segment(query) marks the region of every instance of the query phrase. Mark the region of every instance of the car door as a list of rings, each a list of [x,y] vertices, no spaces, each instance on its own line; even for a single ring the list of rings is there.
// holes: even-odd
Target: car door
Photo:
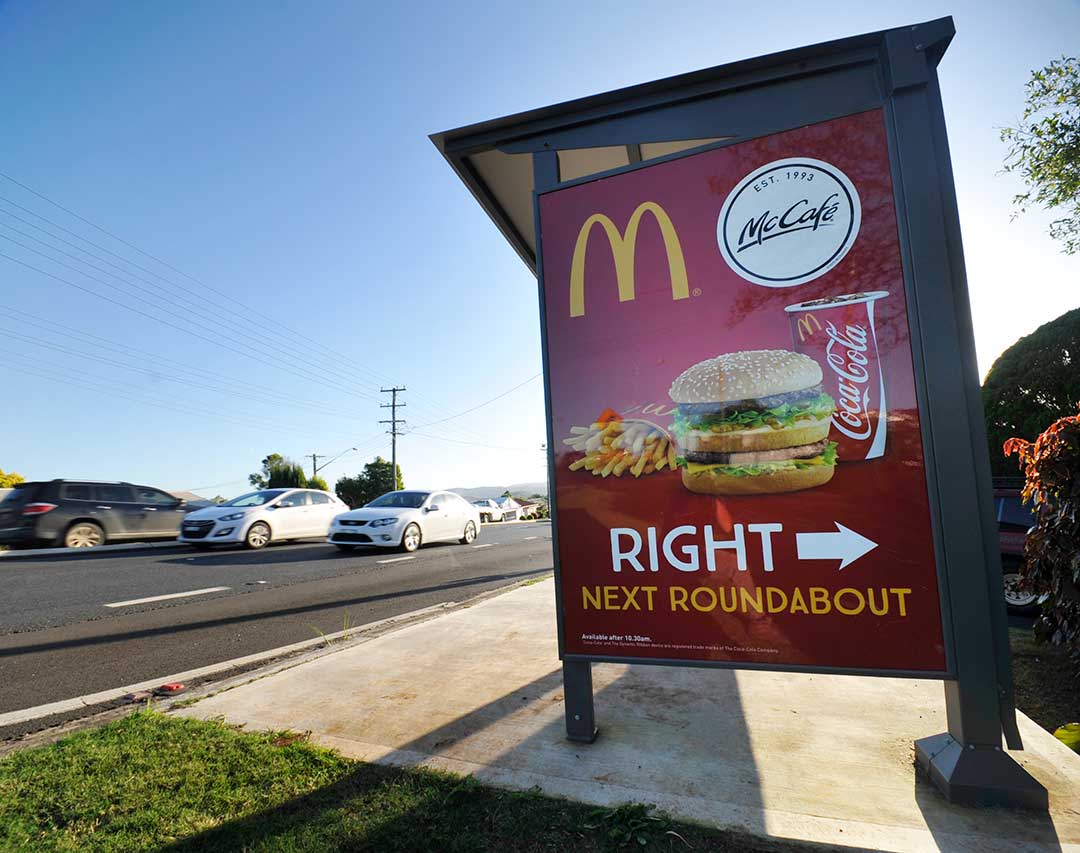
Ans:
[[[94,506],[109,538],[135,538],[146,535],[147,513],[143,512],[140,504],[136,504],[134,489],[130,486],[123,484],[106,484],[101,483],[93,485],[92,490],[95,502]],[[70,484],[64,488],[71,489],[75,484]]]
[[[270,522],[273,532],[273,539],[299,538],[310,536],[311,524],[309,499],[307,491],[295,491],[279,499],[273,512],[273,517]]]
[[[330,525],[334,517],[344,511],[328,494],[320,491],[310,491],[310,497],[311,505],[310,516],[313,527],[311,535],[315,536],[324,537],[328,535]]]
[[[145,516],[145,534],[157,536],[174,536],[178,534],[181,520],[185,514],[180,501],[173,496],[155,488],[136,486],[135,491],[136,502],[141,505],[141,509]]]
[[[459,511],[457,507],[457,501],[454,495],[447,493],[437,493],[436,498],[440,509],[435,514],[439,516],[440,530],[439,539],[445,539],[456,538],[460,536],[458,524]],[[464,526],[463,520],[460,527]]]

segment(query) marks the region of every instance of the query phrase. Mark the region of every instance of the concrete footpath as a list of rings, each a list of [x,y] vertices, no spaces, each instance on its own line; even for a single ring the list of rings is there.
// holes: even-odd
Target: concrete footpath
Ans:
[[[595,704],[600,738],[590,746],[565,741],[560,671],[556,648],[553,582],[548,579],[201,700],[177,713],[200,718],[221,717],[249,728],[310,731],[315,741],[366,761],[438,767],[511,788],[539,787],[546,793],[601,805],[633,801],[653,804],[682,819],[759,834],[850,847],[896,850],[1032,851],[1080,848],[1080,757],[1021,714],[1020,727],[1027,750],[1012,755],[1050,790],[1050,816],[1003,809],[951,807],[913,768],[913,740],[946,729],[941,682],[619,665],[594,665]]]

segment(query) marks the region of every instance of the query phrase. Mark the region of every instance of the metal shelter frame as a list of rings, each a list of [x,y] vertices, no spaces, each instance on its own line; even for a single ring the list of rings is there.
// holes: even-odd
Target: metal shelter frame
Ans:
[[[539,284],[547,410],[549,482],[554,482],[555,459],[538,199],[544,193],[694,153],[869,110],[883,108],[886,123],[923,439],[946,648],[946,673],[800,668],[812,671],[943,678],[949,731],[915,742],[918,761],[951,802],[1048,808],[1047,791],[1002,749],[1002,733],[1010,749],[1023,749],[1015,717],[1012,675],[986,440],[955,190],[936,68],[955,33],[950,17],[719,66],[436,134],[432,140],[522,259],[536,272]],[[794,667],[565,655],[557,496],[551,495],[560,657],[563,661],[567,735],[573,741],[591,742],[596,736],[591,667],[592,661],[790,670]],[[560,155],[586,150],[625,149],[625,165],[567,180],[560,173]],[[517,158],[518,178],[500,183],[499,159]],[[644,159],[643,146],[678,142],[673,153]],[[531,180],[527,187],[520,180],[520,155],[531,156]],[[523,192],[531,193],[532,234],[526,217]]]

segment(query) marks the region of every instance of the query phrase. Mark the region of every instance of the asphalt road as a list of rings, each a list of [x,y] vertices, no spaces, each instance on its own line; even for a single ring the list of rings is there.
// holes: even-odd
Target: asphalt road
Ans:
[[[411,555],[373,549],[345,554],[324,543],[279,544],[258,552],[231,549],[206,552],[181,547],[93,554],[3,558],[0,568],[0,713],[119,687],[279,647],[446,602],[457,601],[549,571],[552,565],[550,524],[540,523],[486,525],[474,545],[432,544]],[[215,592],[139,603],[129,601],[217,588]]]

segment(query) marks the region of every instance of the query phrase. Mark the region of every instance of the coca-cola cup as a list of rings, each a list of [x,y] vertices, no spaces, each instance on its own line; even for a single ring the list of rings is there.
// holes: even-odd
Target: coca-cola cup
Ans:
[[[885,452],[887,414],[886,391],[877,344],[874,309],[876,301],[889,295],[886,290],[822,298],[785,307],[789,318],[795,349],[815,359],[823,371],[823,390],[833,398],[836,404],[829,437],[838,443],[837,458],[841,462],[860,461],[881,457]]]

